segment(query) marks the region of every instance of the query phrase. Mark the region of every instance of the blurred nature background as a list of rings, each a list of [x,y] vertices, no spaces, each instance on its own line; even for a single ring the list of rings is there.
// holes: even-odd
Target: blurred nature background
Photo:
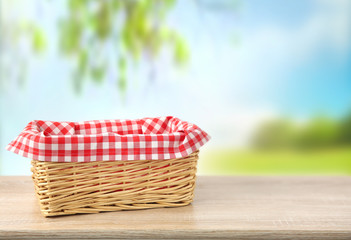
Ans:
[[[0,0],[1,20],[0,137],[0,175],[30,175],[30,161],[5,150],[5,146],[21,132],[28,122],[35,119],[63,121],[79,121],[97,119],[128,119],[157,116],[172,115],[196,124],[209,133],[213,139],[202,149],[199,164],[199,174],[282,175],[316,174],[351,175],[351,1],[347,0],[119,0],[65,0],[61,1],[43,0]]]

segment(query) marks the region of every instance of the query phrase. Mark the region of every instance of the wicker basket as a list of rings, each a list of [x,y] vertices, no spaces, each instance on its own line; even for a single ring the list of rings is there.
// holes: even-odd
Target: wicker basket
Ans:
[[[171,116],[130,120],[97,120],[78,122],[64,122],[37,120],[31,121],[17,137],[6,146],[7,150],[24,157],[31,159],[34,185],[39,202],[42,214],[48,216],[68,215],[82,213],[96,213],[106,211],[131,210],[164,207],[172,207],[188,205],[193,200],[199,148],[209,141],[210,136],[196,125],[181,120]]]
[[[69,163],[51,162],[47,162],[32,160],[32,176],[34,183],[42,214],[48,216],[68,215],[82,213],[95,213],[107,211],[129,210],[165,207],[174,207],[187,205],[193,201],[196,173],[196,168],[198,157],[198,150],[188,156],[183,158],[164,160],[109,161],[91,162],[75,162]]]

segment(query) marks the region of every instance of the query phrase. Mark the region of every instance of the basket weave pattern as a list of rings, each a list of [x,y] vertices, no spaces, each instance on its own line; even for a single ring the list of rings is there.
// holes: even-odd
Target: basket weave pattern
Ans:
[[[166,160],[143,160],[121,161],[111,161],[68,163],[32,161],[32,176],[34,183],[42,214],[46,216],[68,215],[80,213],[96,213],[106,211],[111,211],[183,206],[192,202],[196,175],[196,168],[198,157],[198,151],[186,157],[182,158]]]

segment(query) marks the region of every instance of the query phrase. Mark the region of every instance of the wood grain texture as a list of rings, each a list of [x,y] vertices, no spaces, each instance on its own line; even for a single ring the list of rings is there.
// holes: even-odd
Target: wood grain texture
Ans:
[[[198,177],[193,204],[183,207],[101,213],[45,218],[40,214],[39,206],[35,197],[33,184],[30,177],[0,177],[0,238],[5,239],[153,239],[284,239],[351,239],[351,177],[203,177]]]

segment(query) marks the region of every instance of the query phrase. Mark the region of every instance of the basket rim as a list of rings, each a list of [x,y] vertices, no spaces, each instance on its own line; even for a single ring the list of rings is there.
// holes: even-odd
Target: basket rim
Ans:
[[[6,149],[22,156],[40,161],[59,162],[79,162],[124,160],[171,159],[184,157],[196,151],[208,141],[210,140],[210,136],[196,125],[181,120],[171,116],[166,117],[150,118],[145,118],[134,120],[100,120],[77,122],[58,122],[37,120],[30,122],[17,138],[7,145]]]

